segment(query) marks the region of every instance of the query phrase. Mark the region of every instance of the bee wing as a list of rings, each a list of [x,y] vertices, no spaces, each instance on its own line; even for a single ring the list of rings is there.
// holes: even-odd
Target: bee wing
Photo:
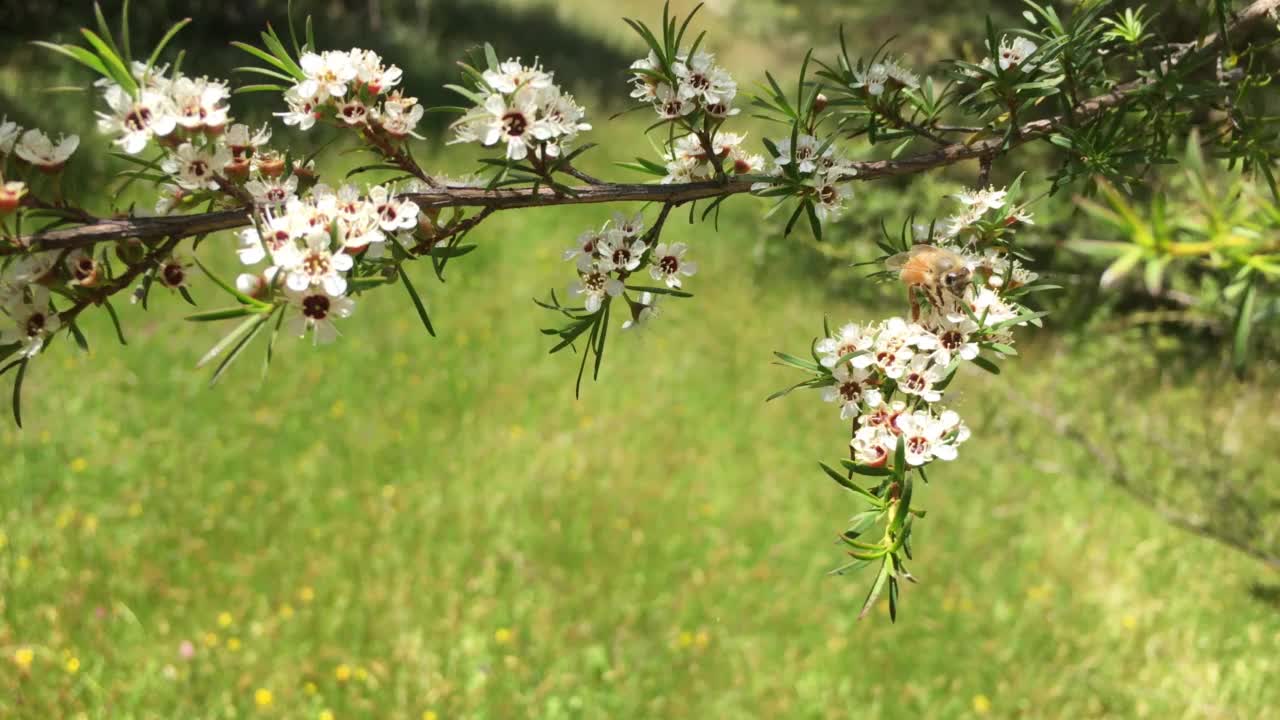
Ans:
[[[919,244],[913,246],[907,251],[899,253],[889,257],[884,261],[887,269],[894,270],[901,270],[910,260],[923,252],[935,250],[933,246],[926,244]]]

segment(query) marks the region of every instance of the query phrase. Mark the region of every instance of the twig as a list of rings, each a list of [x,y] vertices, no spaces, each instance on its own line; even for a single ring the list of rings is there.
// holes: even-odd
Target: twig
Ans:
[[[403,195],[425,208],[476,207],[499,209],[616,202],[659,202],[673,206],[701,199],[749,193],[752,181],[735,180],[663,185],[603,183],[589,184],[561,194],[548,187],[496,191],[470,187],[434,187],[427,192]],[[80,227],[55,229],[18,238],[14,246],[0,247],[0,256],[24,252],[26,248],[48,250],[86,247],[102,241],[130,238],[184,237],[240,227],[250,223],[248,207],[197,215],[100,220]],[[1070,119],[1063,114],[1022,124],[1010,137],[994,137],[968,144],[961,142],[946,144],[931,151],[898,160],[881,160],[850,163],[856,173],[852,180],[866,181],[921,173],[968,160],[1002,155],[1021,145],[1053,133]],[[1119,105],[1157,81],[1138,78],[1075,106],[1072,113],[1078,123]],[[1230,29],[1237,30],[1260,19],[1280,6],[1280,0],[1257,0],[1239,14]],[[1222,40],[1214,33],[1198,44],[1188,44],[1164,62],[1169,67],[1179,62],[1193,50],[1204,51],[1217,46]]]

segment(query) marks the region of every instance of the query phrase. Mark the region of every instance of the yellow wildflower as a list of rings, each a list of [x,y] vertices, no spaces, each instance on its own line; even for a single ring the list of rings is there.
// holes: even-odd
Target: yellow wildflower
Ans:
[[[279,613],[282,618],[286,619],[291,618],[294,614],[294,609],[291,604],[285,603],[280,608]]]
[[[67,672],[71,674],[76,674],[80,668],[80,662],[78,658],[71,656],[66,659],[64,666]]]
[[[422,720],[438,720],[438,714],[434,711],[428,710],[423,712],[422,716]]]
[[[335,669],[335,677],[338,681],[343,682],[349,680],[352,674],[352,670],[350,666],[346,664],[340,664]]]
[[[256,705],[262,708],[270,707],[273,703],[273,695],[270,690],[263,688],[258,688],[254,694],[254,698]]]
[[[977,694],[972,699],[972,705],[974,712],[980,715],[984,715],[989,713],[991,709],[991,701],[985,694]]]
[[[299,591],[298,595],[300,600],[304,603],[309,603],[314,600],[315,592],[313,588],[309,586],[304,586]]]
[[[14,652],[13,661],[20,669],[25,670],[29,669],[34,659],[34,651],[28,647],[21,647]]]
[[[228,612],[223,612],[218,615],[217,621],[219,626],[225,628],[230,627],[233,622],[233,616]]]
[[[240,650],[242,644],[239,638],[235,637],[230,637],[227,641],[226,646],[228,650],[232,652],[236,652]]]
[[[683,648],[689,648],[694,642],[694,634],[688,631],[681,631],[678,636],[677,641],[678,645]]]
[[[204,641],[205,645],[211,648],[217,646],[219,642],[219,638],[217,634],[212,632],[209,632],[204,635]]]
[[[78,473],[83,472],[88,468],[88,461],[82,457],[77,457],[70,462],[70,469],[74,472]]]
[[[507,628],[500,628],[495,631],[494,638],[495,642],[500,645],[505,645],[511,643],[513,634],[511,630]]]
[[[317,717],[317,720],[335,720],[335,715],[331,710],[325,709],[320,712]]]

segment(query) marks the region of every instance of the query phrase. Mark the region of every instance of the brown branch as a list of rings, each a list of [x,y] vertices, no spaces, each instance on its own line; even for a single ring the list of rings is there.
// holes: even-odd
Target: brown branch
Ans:
[[[405,196],[423,208],[476,207],[495,210],[579,204],[637,202],[678,205],[699,200],[750,192],[752,181],[737,179],[725,182],[706,182],[662,185],[601,183],[574,188],[572,194],[561,194],[550,188],[503,190],[491,190],[469,187],[443,187]],[[853,179],[866,181],[926,172],[968,160],[1002,155],[1021,145],[1046,136],[1068,123],[1088,119],[1119,105],[1144,90],[1155,81],[1138,78],[1078,104],[1073,112],[1022,124],[1011,137],[996,137],[970,143],[956,142],[905,159],[852,162],[857,174]],[[10,244],[0,246],[0,256],[15,254],[31,249],[48,250],[86,247],[98,242],[130,238],[187,237],[240,227],[250,223],[248,207],[196,215],[140,218],[105,219],[73,228],[60,228],[13,239]],[[1229,28],[1233,33],[1280,8],[1280,0],[1257,0],[1237,15]],[[1164,64],[1171,67],[1192,52],[1213,49],[1223,40],[1215,33],[1199,43],[1184,44]]]

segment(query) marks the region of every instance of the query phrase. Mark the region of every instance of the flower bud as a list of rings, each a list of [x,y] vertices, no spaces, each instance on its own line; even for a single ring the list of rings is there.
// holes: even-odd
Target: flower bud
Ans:
[[[20,203],[22,197],[26,192],[26,187],[24,183],[19,181],[9,181],[0,186],[0,215],[6,215],[16,210]]]
[[[228,177],[237,180],[242,180],[247,179],[253,166],[247,157],[238,157],[228,162],[224,167],[224,174]]]
[[[128,238],[117,243],[115,249],[117,257],[124,263],[131,266],[142,262],[145,257],[145,248],[141,241],[137,238]]]
[[[822,113],[828,106],[829,100],[825,94],[819,93],[815,98],[813,108],[815,112]]]
[[[261,157],[257,163],[258,170],[264,177],[273,178],[278,178],[283,174],[285,167],[285,160],[277,153],[271,153]]]

